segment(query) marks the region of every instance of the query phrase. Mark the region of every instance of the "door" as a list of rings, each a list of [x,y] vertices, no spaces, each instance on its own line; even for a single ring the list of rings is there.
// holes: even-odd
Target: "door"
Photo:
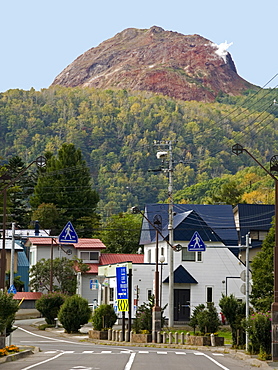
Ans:
[[[189,321],[190,319],[190,289],[174,289],[174,321]]]

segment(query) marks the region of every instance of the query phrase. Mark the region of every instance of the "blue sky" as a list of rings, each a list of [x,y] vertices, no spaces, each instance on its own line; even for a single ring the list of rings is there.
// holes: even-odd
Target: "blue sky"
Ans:
[[[226,41],[233,44],[229,49],[236,66],[239,75],[248,81],[262,87],[278,73],[278,43],[277,30],[278,0],[266,0],[258,3],[254,1],[246,0],[226,2],[215,0],[201,0],[197,1],[179,0],[166,1],[162,0],[142,0],[135,2],[128,0],[108,0],[104,1],[88,0],[50,0],[46,1],[38,0],[2,0],[0,7],[1,44],[0,67],[0,93],[12,88],[28,90],[33,87],[37,90],[48,87],[62,70],[82,53],[129,27],[146,29],[154,25],[187,35],[192,34],[198,34],[218,44]],[[278,83],[277,76],[266,87],[276,87]]]

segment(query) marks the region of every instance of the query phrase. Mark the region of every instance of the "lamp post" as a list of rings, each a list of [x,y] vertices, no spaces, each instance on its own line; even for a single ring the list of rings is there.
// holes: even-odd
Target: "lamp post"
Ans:
[[[170,250],[181,251],[181,244],[174,245],[167,241],[160,230],[162,224],[162,220],[160,215],[155,215],[152,223],[147,217],[146,217],[144,213],[140,211],[138,207],[132,207],[131,209],[132,213],[140,213],[153,228],[156,232],[156,260],[155,283],[155,305],[153,309],[153,319],[152,338],[153,342],[156,342],[156,333],[161,330],[161,308],[159,305],[159,282],[158,259],[158,236],[159,234],[162,238],[168,245]],[[170,285],[169,288],[170,290]]]
[[[44,167],[46,164],[46,158],[42,156],[39,156],[26,167],[21,171],[19,173],[15,178],[11,178],[8,174],[4,174],[4,175],[0,177],[0,179],[5,180],[9,180],[9,182],[4,185],[3,190],[2,188],[0,192],[3,194],[3,218],[2,239],[1,262],[0,285],[0,290],[5,290],[6,258],[5,240],[6,234],[6,224],[7,202],[7,191],[11,186],[15,184],[16,181],[20,179],[23,174],[28,170],[30,166],[36,163],[38,167]]]
[[[249,151],[239,144],[237,144],[232,147],[232,152],[237,155],[241,154],[245,152],[270,176],[271,176],[275,183],[275,234],[274,259],[274,301],[271,306],[272,318],[272,361],[278,361],[278,178],[272,173],[278,173],[278,156],[276,155],[271,158],[270,163],[270,170],[266,169]]]

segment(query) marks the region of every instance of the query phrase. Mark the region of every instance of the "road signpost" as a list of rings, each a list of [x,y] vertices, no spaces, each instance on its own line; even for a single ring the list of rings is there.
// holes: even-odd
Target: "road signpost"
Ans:
[[[204,242],[201,237],[197,231],[196,230],[192,237],[188,245],[188,251],[204,251],[206,250],[206,246],[205,246]]]
[[[73,226],[70,221],[66,224],[66,225],[62,231],[59,236],[59,243],[78,243],[78,236]]]

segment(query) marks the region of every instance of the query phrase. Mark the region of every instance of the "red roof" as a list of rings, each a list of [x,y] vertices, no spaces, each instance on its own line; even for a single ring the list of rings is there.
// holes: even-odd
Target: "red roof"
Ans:
[[[86,266],[87,264],[90,268],[91,269],[86,272],[86,273],[93,274],[98,274],[98,268],[100,265],[96,263],[87,263]]]
[[[118,254],[103,253],[100,257],[100,264],[103,265],[119,263],[125,262],[140,263],[144,263],[144,255],[142,254]]]
[[[17,292],[13,297],[13,299],[20,300],[24,298],[24,300],[36,300],[40,298],[41,298],[42,294],[41,292]]]
[[[95,249],[99,250],[107,248],[106,247],[102,242],[100,239],[80,238],[79,238],[77,243],[67,243],[67,245],[72,245],[77,249]],[[34,245],[51,245],[52,239],[52,238],[48,238],[40,237],[41,238],[35,237],[31,237],[27,239]],[[55,245],[56,244],[60,245],[58,238],[53,238],[53,243]],[[64,243],[61,244],[64,245]]]

